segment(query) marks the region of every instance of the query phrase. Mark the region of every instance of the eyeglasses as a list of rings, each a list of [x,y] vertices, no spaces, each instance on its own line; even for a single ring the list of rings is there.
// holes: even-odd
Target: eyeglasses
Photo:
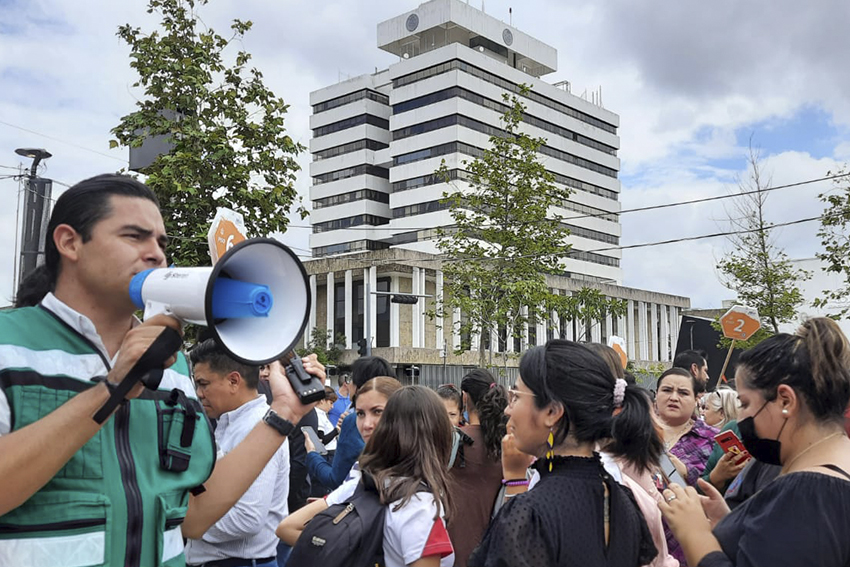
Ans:
[[[514,406],[514,405],[521,395],[525,395],[529,396],[536,397],[536,394],[529,392],[525,392],[513,389],[508,389],[508,406],[510,407]]]

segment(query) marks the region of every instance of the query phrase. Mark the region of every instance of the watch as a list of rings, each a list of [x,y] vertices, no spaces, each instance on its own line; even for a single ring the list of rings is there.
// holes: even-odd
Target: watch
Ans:
[[[273,409],[269,408],[263,418],[263,422],[264,422],[280,434],[285,437],[295,429],[295,425],[293,423],[277,414]]]

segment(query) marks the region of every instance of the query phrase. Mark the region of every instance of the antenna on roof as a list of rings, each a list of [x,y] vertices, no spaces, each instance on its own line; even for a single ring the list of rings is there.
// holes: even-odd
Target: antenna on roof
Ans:
[[[512,9],[513,8],[509,7],[509,25],[513,26],[512,25]]]

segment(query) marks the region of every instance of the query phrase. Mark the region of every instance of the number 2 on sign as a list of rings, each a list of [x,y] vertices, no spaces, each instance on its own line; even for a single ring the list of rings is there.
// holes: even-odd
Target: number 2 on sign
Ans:
[[[743,319],[738,319],[737,325],[734,327],[734,331],[738,333],[739,333],[743,332],[743,328],[745,324],[745,320]]]

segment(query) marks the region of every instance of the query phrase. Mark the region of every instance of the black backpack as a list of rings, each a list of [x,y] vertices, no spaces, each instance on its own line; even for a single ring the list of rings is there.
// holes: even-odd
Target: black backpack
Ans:
[[[364,472],[352,497],[345,502],[333,505],[313,517],[306,526],[296,543],[287,561],[288,567],[333,567],[338,566],[363,567],[384,566],[383,547],[383,534],[386,521],[386,506],[381,504],[379,494],[373,479],[368,473]]]

